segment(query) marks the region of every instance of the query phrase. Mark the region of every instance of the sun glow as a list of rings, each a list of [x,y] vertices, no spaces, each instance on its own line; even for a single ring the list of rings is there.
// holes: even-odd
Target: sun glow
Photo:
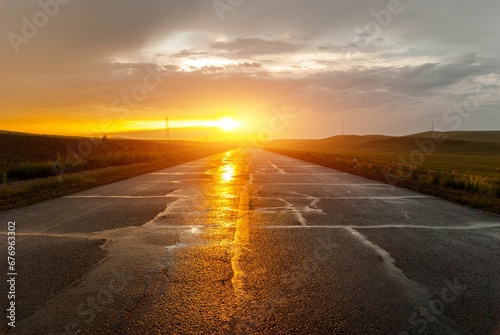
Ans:
[[[214,120],[202,120],[198,119],[184,120],[169,120],[169,128],[204,128],[202,127],[211,128],[218,128],[225,131],[229,132],[241,127],[243,123],[231,117],[224,117]],[[133,121],[129,121],[121,127],[124,130],[128,131],[145,130],[162,129],[166,127],[166,122],[159,120],[137,120]]]
[[[230,117],[225,117],[218,120],[217,125],[220,129],[227,131],[231,131],[241,127],[241,122],[238,121]]]
[[[236,62],[222,58],[199,58],[195,59],[189,58],[181,61],[180,67],[183,71],[190,72],[200,70],[200,69],[212,67],[214,69],[218,69],[222,70],[224,67],[237,64]]]

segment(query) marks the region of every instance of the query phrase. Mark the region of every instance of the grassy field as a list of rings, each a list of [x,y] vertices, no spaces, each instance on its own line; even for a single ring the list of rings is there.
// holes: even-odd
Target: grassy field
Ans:
[[[92,139],[31,135],[5,132],[0,134],[0,175],[2,179],[0,183],[0,211],[35,203],[73,192],[124,179],[190,161],[234,148],[234,145],[223,143],[176,141],[161,142],[117,139]]]
[[[429,132],[401,137],[375,136],[339,136],[318,140],[281,140],[269,142],[264,146],[266,149],[344,171],[449,199],[460,203],[500,214],[500,132],[463,132],[433,133]],[[356,168],[353,167],[353,159],[357,160]]]
[[[177,160],[184,156],[189,156],[198,152],[213,150],[225,145],[213,143],[182,141],[147,141],[120,139],[108,139],[104,138],[90,139],[70,137],[43,136],[4,132],[0,133],[0,176],[3,182],[47,177],[64,174],[115,166],[119,166],[163,160]]]

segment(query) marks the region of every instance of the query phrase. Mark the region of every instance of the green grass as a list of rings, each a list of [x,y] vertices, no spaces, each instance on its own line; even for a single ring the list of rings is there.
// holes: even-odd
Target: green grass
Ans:
[[[6,210],[35,203],[74,192],[158,170],[232,149],[234,145],[222,143],[175,141],[162,142],[131,140],[107,140],[41,136],[0,132],[0,175],[2,179],[0,185],[0,211]],[[86,150],[82,150],[82,145],[87,145]]]
[[[125,153],[111,154],[104,157],[99,157],[86,159],[82,159],[79,164],[69,164],[63,160],[42,162],[23,162],[15,164],[11,164],[6,170],[5,175],[6,182],[13,181],[24,180],[54,176],[65,173],[71,173],[108,167],[127,165],[163,160],[172,158],[171,156],[178,154],[178,152],[174,152],[169,154],[141,153]]]
[[[194,154],[199,151],[201,152],[226,145],[219,143],[196,142],[188,141],[147,141],[120,139],[64,137],[35,135],[4,132],[0,132],[0,176],[4,182],[42,178],[58,175],[115,166],[127,165],[169,159],[175,159],[179,156]]]
[[[220,147],[209,150],[186,154],[179,155],[174,159],[156,160],[156,161],[89,170],[45,178],[14,182],[6,184],[0,185],[0,211],[4,211],[10,209],[28,205],[51,199],[71,193],[129,178],[205,157],[232,148],[230,147]]]

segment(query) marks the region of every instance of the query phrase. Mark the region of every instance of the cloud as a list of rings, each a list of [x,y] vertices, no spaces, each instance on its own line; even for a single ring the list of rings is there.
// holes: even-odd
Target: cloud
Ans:
[[[258,106],[264,110],[285,104],[307,109],[311,115],[327,115],[333,120],[339,115],[349,113],[377,121],[374,111],[404,111],[402,115],[415,120],[426,111],[430,102],[440,107],[461,95],[473,94],[476,78],[490,74],[500,74],[500,36],[498,26],[499,7],[495,0],[439,0],[401,1],[403,10],[382,27],[377,34],[360,44],[361,32],[369,22],[377,22],[373,14],[387,9],[388,0],[347,1],[315,0],[247,0],[225,13],[224,21],[220,20],[211,0],[194,1],[176,0],[73,0],[64,5],[28,38],[23,35],[23,26],[42,10],[38,1],[22,0],[0,0],[0,88],[4,114],[13,113],[8,107],[25,97],[29,108],[41,101],[40,107],[65,107],[107,113],[112,100],[141,83],[149,68],[161,69],[163,84],[141,104],[141,114],[148,107],[163,113],[165,109],[183,113],[211,113],[220,106]],[[20,35],[28,42],[19,44],[17,54],[8,36]],[[479,113],[473,124],[491,125],[491,116],[482,121]],[[487,102],[489,110],[500,107],[493,102]],[[21,96],[10,95],[5,91],[11,91]],[[58,0],[41,0],[53,4]]]
[[[13,47],[12,39],[1,39],[0,58],[4,60],[0,66],[5,71],[45,72],[57,69],[82,66],[105,61],[115,55],[135,51],[147,45],[149,41],[159,35],[166,34],[177,28],[185,17],[200,11],[200,5],[174,0],[157,1],[153,0],[138,1],[132,0],[101,0],[71,1],[63,5],[54,0],[47,0],[53,7],[54,15],[50,15],[38,4],[46,1],[4,0],[4,10],[0,16],[0,35],[15,34],[23,39],[23,43],[17,43],[17,48]],[[48,17],[45,24],[39,26],[35,25],[36,17]],[[33,33],[28,35],[22,33],[31,30],[25,26],[34,26]]]
[[[293,44],[279,41],[272,41],[255,38],[238,38],[230,42],[219,42],[211,44],[213,49],[222,50],[230,52],[239,57],[243,57],[248,58],[259,55],[267,55],[271,54],[275,55],[284,53],[288,53],[300,50],[303,46]]]
[[[169,57],[174,58],[185,58],[195,56],[204,56],[211,55],[211,53],[206,51],[202,52],[193,51],[187,50],[182,50],[182,51],[175,53],[169,56]],[[160,56],[167,56],[168,58],[168,55],[157,55]]]

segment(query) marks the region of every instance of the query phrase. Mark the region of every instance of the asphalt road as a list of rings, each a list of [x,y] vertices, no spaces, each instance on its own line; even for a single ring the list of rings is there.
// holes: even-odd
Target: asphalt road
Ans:
[[[500,217],[435,198],[257,149],[240,149],[34,205],[1,213],[0,254],[2,277],[7,279],[7,223],[16,222],[15,290],[16,328],[7,328],[8,285],[1,286],[0,303],[4,314],[0,323],[0,333],[17,334],[427,334],[500,334]]]

